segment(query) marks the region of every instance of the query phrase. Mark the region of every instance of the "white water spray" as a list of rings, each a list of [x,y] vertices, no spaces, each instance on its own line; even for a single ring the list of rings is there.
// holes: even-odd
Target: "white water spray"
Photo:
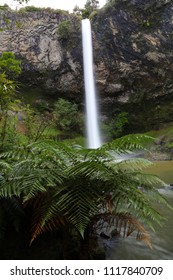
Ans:
[[[98,121],[98,117],[95,87],[94,77],[93,64],[93,54],[92,43],[91,26],[90,22],[88,19],[84,19],[83,21],[82,19],[82,37],[83,53],[84,75],[85,87],[86,109],[86,117],[87,133],[87,137],[88,147],[91,148],[97,148],[101,146],[102,145],[99,130]]]

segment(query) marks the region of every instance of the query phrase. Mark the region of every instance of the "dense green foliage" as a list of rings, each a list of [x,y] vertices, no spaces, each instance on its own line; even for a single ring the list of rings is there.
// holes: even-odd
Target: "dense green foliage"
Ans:
[[[128,113],[124,112],[123,112],[119,114],[116,119],[114,123],[112,124],[113,128],[112,131],[113,129],[113,135],[116,137],[120,137],[123,132],[124,127],[128,122]]]
[[[14,108],[18,108],[17,104],[18,102],[15,98],[15,92],[17,87],[17,83],[14,80],[20,75],[21,71],[20,63],[21,62],[16,59],[14,54],[10,52],[4,52],[0,58],[0,150],[3,150],[5,145],[11,144],[12,145],[14,144],[13,141],[15,139],[13,131],[14,131],[14,125],[15,117]]]
[[[82,9],[82,18],[89,18],[92,13],[98,9],[98,7],[99,1],[95,0],[87,0],[85,6],[84,4],[84,9]]]
[[[58,30],[58,34],[59,34],[61,38],[66,39],[68,39],[73,31],[73,29],[71,25],[71,22],[68,20],[64,21],[63,20],[60,24],[59,22]]]
[[[13,141],[13,138],[11,134],[7,141],[7,139],[6,138],[8,134],[8,137],[10,132],[9,127],[9,117],[10,111],[15,104],[14,99],[14,95],[16,87],[16,83],[13,81],[7,79],[5,74],[0,74],[0,150],[2,150],[5,148],[4,147],[6,139],[8,144],[8,140]],[[13,121],[12,121],[10,125],[13,125]]]
[[[79,8],[80,7],[76,5],[73,10],[73,12],[77,14],[77,15],[81,15],[83,19],[92,17],[92,14],[97,11],[97,10],[99,6],[99,1],[95,0],[87,0],[85,4],[83,9]]]
[[[71,52],[73,48],[74,49],[76,50],[76,47],[78,47],[79,43],[79,34],[81,22],[79,17],[75,15],[72,15],[72,19],[71,21],[67,19],[60,22],[57,29],[57,32],[59,36],[61,43],[65,49],[70,49]]]
[[[21,63],[20,61],[16,59],[14,54],[10,52],[5,52],[1,55],[0,60],[0,73],[5,73],[8,79],[12,79],[13,80],[17,78],[21,73]]]
[[[30,6],[25,6],[27,7],[23,8],[23,12],[25,10],[27,12],[34,12],[41,11],[44,9],[40,7]]]
[[[78,109],[77,104],[71,102],[62,98],[60,98],[55,104],[53,113],[57,128],[65,132],[69,132],[73,133],[73,131],[80,132],[81,132],[82,126],[83,126],[83,122],[81,114]]]
[[[107,138],[106,140],[114,139],[122,136],[126,134],[125,128],[129,121],[128,118],[128,114],[127,112],[123,112],[121,113],[116,115],[109,123],[110,124],[104,123],[102,123],[101,128],[102,128],[103,134],[107,136]]]
[[[32,12],[30,13],[35,12],[35,13],[38,12],[42,12],[53,13],[65,15],[69,15],[69,12],[65,10],[57,9],[55,9],[48,7],[45,8],[45,7],[40,8],[42,7],[28,6],[27,6],[25,7],[20,8],[19,13],[23,13],[23,14],[28,12]]]

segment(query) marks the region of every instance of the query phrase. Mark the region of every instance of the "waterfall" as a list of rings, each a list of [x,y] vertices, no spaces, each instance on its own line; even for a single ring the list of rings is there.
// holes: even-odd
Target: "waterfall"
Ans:
[[[84,75],[85,89],[86,111],[86,116],[87,138],[87,142],[88,148],[97,148],[101,146],[102,145],[101,140],[99,129],[98,120],[98,112],[96,98],[96,94],[94,77],[93,64],[93,53],[92,44],[91,25],[89,19],[86,19],[82,20],[82,37],[83,53]]]

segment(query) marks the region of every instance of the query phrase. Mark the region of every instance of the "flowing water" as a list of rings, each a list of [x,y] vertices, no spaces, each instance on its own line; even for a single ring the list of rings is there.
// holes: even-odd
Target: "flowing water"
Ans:
[[[120,243],[115,243],[114,239],[111,244],[107,244],[106,257],[107,259],[132,260],[136,259],[141,260],[173,260],[173,210],[169,209],[163,205],[156,205],[159,211],[167,220],[163,222],[162,227],[159,226],[155,227],[156,233],[151,232],[151,236],[153,249],[148,248],[142,241],[136,241],[135,237],[131,237],[121,240]],[[173,161],[165,161],[163,162],[158,162],[147,172],[157,175],[169,185],[166,188],[162,188],[159,190],[167,199],[170,205],[173,207],[173,188],[169,186],[173,183]]]
[[[87,132],[88,148],[97,148],[101,146],[101,140],[98,123],[98,112],[96,98],[95,84],[94,80],[93,61],[92,39],[91,26],[90,22],[88,19],[84,19],[83,21],[82,19],[82,36],[83,54],[84,74],[85,88],[86,110],[86,122]]]

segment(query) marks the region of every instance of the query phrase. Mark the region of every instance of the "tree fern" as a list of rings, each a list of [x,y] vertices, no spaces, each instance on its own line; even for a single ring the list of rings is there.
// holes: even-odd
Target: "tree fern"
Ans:
[[[3,173],[0,179],[0,193],[2,197],[12,197],[17,196],[21,198],[25,208],[29,207],[33,209],[32,221],[31,242],[41,233],[46,230],[50,230],[69,225],[71,227],[83,237],[87,228],[92,228],[93,220],[100,215],[107,217],[111,217],[116,227],[117,220],[121,221],[122,227],[118,224],[117,228],[121,233],[124,230],[123,236],[127,236],[136,229],[138,238],[143,239],[150,244],[148,234],[141,223],[142,221],[147,224],[152,228],[152,221],[161,222],[161,216],[152,206],[154,198],[167,205],[166,200],[156,191],[156,186],[160,186],[165,185],[158,177],[142,173],[142,169],[152,164],[145,159],[131,158],[133,159],[120,160],[120,155],[126,153],[131,153],[134,149],[138,149],[142,148],[144,142],[152,140],[150,137],[137,135],[129,135],[104,145],[100,148],[94,150],[83,148],[78,146],[74,147],[67,146],[61,143],[57,143],[49,141],[32,143],[27,146],[21,147],[7,153],[1,154],[0,158],[3,163]]]

